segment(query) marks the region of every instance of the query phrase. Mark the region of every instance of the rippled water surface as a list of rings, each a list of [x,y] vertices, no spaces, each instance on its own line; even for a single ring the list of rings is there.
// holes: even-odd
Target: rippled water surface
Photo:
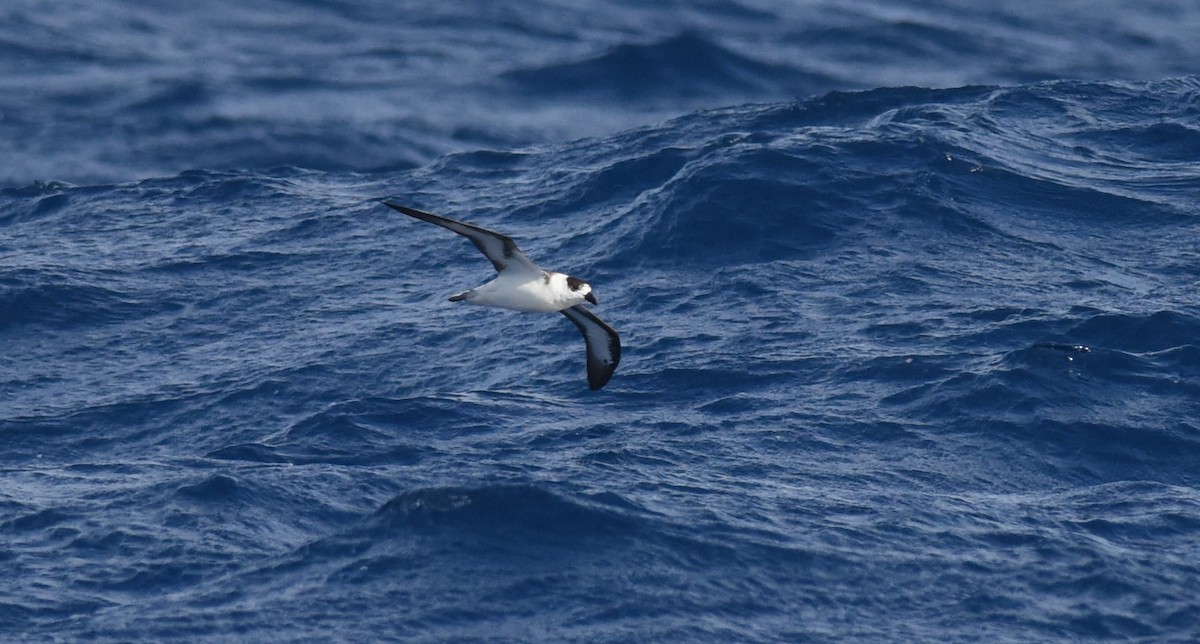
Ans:
[[[1078,641],[1187,641],[1200,636],[1200,342],[1200,78],[1194,77],[1200,10],[1190,3],[874,2],[528,3],[524,5],[249,1],[192,8],[163,2],[15,3],[0,11],[0,541],[0,639],[19,640]],[[384,197],[508,233],[536,262],[589,279],[625,347],[620,368],[604,390],[587,390],[582,338],[564,318],[453,305],[445,297],[491,278],[491,266],[462,238],[383,208]]]

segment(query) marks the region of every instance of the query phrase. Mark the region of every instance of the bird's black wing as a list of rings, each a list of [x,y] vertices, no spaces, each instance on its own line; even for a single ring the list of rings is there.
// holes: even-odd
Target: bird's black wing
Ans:
[[[466,223],[399,205],[383,202],[390,208],[423,221],[441,226],[466,237],[489,259],[498,273],[510,267],[540,273],[540,269],[526,257],[511,238],[475,225]]]
[[[586,342],[588,382],[592,390],[599,390],[610,380],[620,361],[621,345],[617,332],[601,320],[582,304],[560,311],[579,328]]]

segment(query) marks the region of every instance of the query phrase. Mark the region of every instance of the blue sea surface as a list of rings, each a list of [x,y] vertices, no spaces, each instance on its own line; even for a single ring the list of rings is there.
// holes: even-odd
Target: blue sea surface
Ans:
[[[1200,638],[1200,34],[1200,5],[1190,2],[891,0],[451,3],[317,0],[14,2],[0,9],[0,583],[0,641],[845,641],[864,642],[1195,641]],[[622,364],[604,390],[588,391],[582,337],[564,318],[466,306],[445,299],[492,277],[491,265],[463,238],[384,208],[382,198],[482,225],[511,235],[535,262],[590,280],[600,301],[594,311],[622,334]]]

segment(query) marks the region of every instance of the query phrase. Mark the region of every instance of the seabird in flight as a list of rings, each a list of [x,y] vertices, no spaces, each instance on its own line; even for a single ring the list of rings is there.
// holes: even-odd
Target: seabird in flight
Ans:
[[[584,301],[597,304],[591,285],[577,278],[561,273],[543,270],[530,261],[510,238],[477,226],[391,203],[383,202],[390,208],[420,220],[443,227],[466,237],[489,259],[498,273],[497,277],[487,283],[450,297],[450,301],[462,302],[527,312],[560,312],[576,325],[584,337],[586,345],[588,381],[592,390],[600,389],[609,381],[620,360],[620,342],[618,334],[583,305]]]

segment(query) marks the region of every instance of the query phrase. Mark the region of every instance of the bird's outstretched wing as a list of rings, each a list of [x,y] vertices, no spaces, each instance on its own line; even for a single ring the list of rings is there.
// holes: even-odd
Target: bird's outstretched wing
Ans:
[[[585,340],[587,357],[587,367],[589,387],[593,390],[600,389],[610,380],[620,361],[621,347],[618,333],[581,304],[560,311],[580,330]]]
[[[448,229],[466,237],[490,260],[495,269],[499,272],[511,267],[520,270],[540,273],[541,270],[526,257],[511,238],[475,225],[466,223],[388,202],[384,202],[388,207],[407,215]]]

